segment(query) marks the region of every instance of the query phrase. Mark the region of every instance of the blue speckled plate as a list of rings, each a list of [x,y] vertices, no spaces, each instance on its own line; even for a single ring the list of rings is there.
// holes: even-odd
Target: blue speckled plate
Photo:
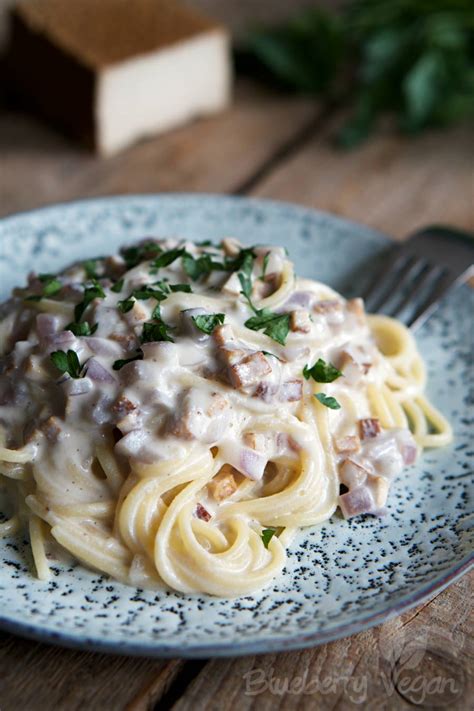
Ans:
[[[468,391],[474,387],[472,344],[467,333],[474,309],[474,291],[464,286],[452,294],[419,333],[419,345],[429,367],[429,395],[454,424],[455,442],[446,449],[427,452],[417,467],[408,469],[393,485],[386,519],[364,517],[348,522],[337,516],[321,526],[301,531],[289,551],[287,567],[275,584],[257,595],[231,600],[171,593],[161,594],[126,587],[79,566],[55,566],[52,582],[42,584],[33,576],[28,543],[20,538],[0,541],[0,626],[20,634],[72,646],[154,656],[204,656],[244,654],[306,647],[348,635],[380,622],[422,601],[460,576],[472,563],[473,538],[471,489],[473,477],[474,445],[472,438],[473,411],[468,412]],[[321,279],[344,291],[357,291],[359,269],[367,274],[367,265],[388,246],[387,238],[363,227],[326,214],[282,203],[212,196],[171,195],[112,198],[57,206],[0,220],[0,272],[1,296],[6,297],[11,287],[22,282],[30,269],[49,273],[76,259],[115,251],[122,244],[146,235],[178,235],[199,240],[233,234],[245,243],[270,242],[287,246],[300,274]]]

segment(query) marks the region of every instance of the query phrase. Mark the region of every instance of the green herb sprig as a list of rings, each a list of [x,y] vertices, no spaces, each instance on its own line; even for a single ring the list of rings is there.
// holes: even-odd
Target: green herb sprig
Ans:
[[[196,316],[192,316],[192,320],[198,329],[204,333],[210,335],[217,326],[224,323],[225,318],[225,314],[221,313],[217,313],[215,314],[205,314]]]
[[[77,379],[85,376],[87,371],[86,372],[85,364],[81,364],[76,352],[72,350],[68,350],[67,353],[63,351],[59,350],[50,354],[50,359],[56,367],[61,373],[68,373],[71,378]]]
[[[340,146],[351,147],[363,142],[376,128],[379,118],[385,113],[393,114],[400,130],[412,134],[431,126],[441,126],[465,120],[474,115],[474,14],[471,0],[352,0],[336,12],[320,9],[308,10],[279,27],[258,30],[248,35],[240,60],[247,70],[297,91],[322,97],[330,104],[348,105],[351,109],[350,117],[336,136]]]
[[[122,368],[127,364],[134,361],[141,360],[143,359],[143,353],[140,349],[136,355],[127,359],[120,359],[115,361],[112,366],[114,370],[118,371]]]
[[[321,404],[330,409],[337,410],[342,408],[340,404],[333,396],[328,396],[324,393],[316,393],[315,397]]]
[[[268,527],[270,528],[263,529],[261,535],[262,541],[265,548],[268,549],[268,546],[270,541],[276,533],[276,529],[272,527]]]
[[[319,358],[315,364],[310,368],[305,364],[303,371],[303,375],[307,381],[310,377],[318,383],[330,383],[343,375],[343,373],[330,363],[326,363],[323,359]]]

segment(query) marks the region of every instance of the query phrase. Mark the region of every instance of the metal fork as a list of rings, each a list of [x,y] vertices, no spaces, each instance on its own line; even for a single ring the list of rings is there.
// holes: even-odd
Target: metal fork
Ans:
[[[384,265],[363,295],[368,313],[382,311],[388,315],[400,318],[413,330],[419,328],[435,310],[443,296],[454,287],[466,281],[469,277],[474,275],[474,234],[463,232],[442,226],[430,226],[415,233],[405,241],[391,250]]]

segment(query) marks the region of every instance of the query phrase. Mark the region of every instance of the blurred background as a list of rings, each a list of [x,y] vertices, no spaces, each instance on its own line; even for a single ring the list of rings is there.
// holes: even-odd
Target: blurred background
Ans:
[[[0,0],[0,216],[55,202],[108,194],[173,191],[221,192],[262,196],[298,202],[358,220],[400,238],[421,225],[439,221],[468,229],[474,229],[474,143],[472,127],[474,112],[474,12],[471,0],[353,0],[348,2],[299,0],[188,0],[185,6],[169,0],[22,0],[12,19],[13,0]]]

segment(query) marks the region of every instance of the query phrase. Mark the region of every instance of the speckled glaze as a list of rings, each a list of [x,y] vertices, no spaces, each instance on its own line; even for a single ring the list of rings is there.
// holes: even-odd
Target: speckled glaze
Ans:
[[[0,626],[10,631],[67,645],[149,656],[209,656],[246,654],[310,646],[360,631],[420,602],[458,577],[472,565],[473,540],[471,487],[473,479],[474,445],[472,434],[474,373],[468,327],[472,322],[474,291],[463,286],[453,293],[418,334],[418,341],[429,368],[429,395],[454,424],[455,444],[445,449],[428,451],[416,467],[409,468],[392,486],[386,518],[363,517],[346,522],[338,514],[321,526],[301,531],[289,550],[287,567],[275,584],[256,595],[226,601],[205,596],[153,592],[129,588],[79,566],[54,565],[52,581],[43,583],[34,578],[28,544],[22,537],[0,541]],[[0,221],[0,294],[3,299],[14,285],[24,283],[28,270],[53,272],[74,260],[113,252],[122,244],[144,236],[185,236],[191,239],[214,239],[231,234],[248,244],[270,242],[286,246],[300,274],[325,281],[349,296],[361,287],[358,271],[376,268],[377,256],[389,246],[387,238],[366,228],[323,213],[285,204],[267,201],[200,195],[168,195],[112,198],[51,207]]]

